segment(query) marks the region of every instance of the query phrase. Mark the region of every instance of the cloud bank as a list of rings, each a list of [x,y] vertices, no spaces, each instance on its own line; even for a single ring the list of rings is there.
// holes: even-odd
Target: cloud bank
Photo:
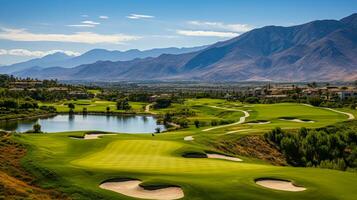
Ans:
[[[238,33],[232,32],[228,32],[210,31],[192,30],[177,30],[177,34],[187,36],[192,36],[209,37],[235,37],[239,35]]]
[[[255,27],[253,27],[247,24],[226,24],[221,22],[217,22],[199,21],[188,21],[188,24],[200,27],[202,28],[206,28],[218,30],[223,30],[235,32],[240,33],[246,32],[251,30]]]
[[[16,29],[0,28],[0,39],[15,41],[39,42],[59,42],[78,43],[95,44],[102,43],[121,44],[119,43],[140,39],[140,37],[132,35],[120,34],[101,34],[90,32],[78,32],[70,34],[59,34],[37,33],[33,33],[29,32],[25,29]]]
[[[184,30],[176,30],[177,34],[187,36],[208,37],[222,37],[227,38],[239,36],[241,34],[248,31],[252,30],[253,28],[252,26],[245,24],[228,24],[221,22],[198,21],[197,21],[188,21],[187,23],[190,27],[190,29]]]
[[[4,49],[0,49],[0,56],[5,55],[17,56],[30,57],[42,57],[47,55],[56,53],[60,52],[65,54],[69,56],[79,56],[80,54],[81,53],[71,51],[63,50],[59,50],[41,51],[33,51],[25,49],[10,49],[8,50]]]

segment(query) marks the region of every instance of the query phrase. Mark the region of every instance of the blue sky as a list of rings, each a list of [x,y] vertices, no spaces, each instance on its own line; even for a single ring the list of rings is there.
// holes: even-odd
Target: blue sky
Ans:
[[[269,0],[161,0],[30,0],[0,0],[0,64],[7,64],[30,59],[58,51],[63,51],[71,55],[77,55],[94,48],[104,48],[112,50],[145,49],[168,47],[189,47],[209,44],[234,37],[252,29],[268,25],[291,26],[318,19],[340,19],[357,11],[357,5],[355,0],[301,0],[297,1]]]

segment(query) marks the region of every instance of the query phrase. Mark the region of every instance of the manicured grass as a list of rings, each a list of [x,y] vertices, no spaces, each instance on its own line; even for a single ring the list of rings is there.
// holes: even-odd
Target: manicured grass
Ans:
[[[107,199],[131,199],[131,198],[112,192],[100,189],[98,185],[104,180],[117,177],[123,177],[138,178],[149,184],[162,183],[179,185],[184,189],[185,199],[351,199],[355,199],[357,195],[355,192],[357,173],[344,172],[322,169],[306,168],[278,167],[255,161],[234,162],[212,159],[181,158],[181,154],[186,151],[197,150],[210,150],[205,147],[193,142],[183,142],[181,132],[158,135],[154,137],[146,135],[133,135],[121,134],[114,136],[105,136],[101,139],[95,140],[77,140],[69,138],[68,135],[83,134],[79,132],[75,133],[65,133],[42,135],[23,135],[14,139],[31,146],[31,150],[24,161],[25,166],[43,178],[41,183],[50,186],[54,186],[74,195],[80,199],[97,199],[101,197]],[[263,188],[255,184],[254,179],[263,177],[270,177],[288,179],[307,188],[305,192],[284,192]]]
[[[332,124],[346,120],[347,116],[343,114],[324,109],[325,108],[314,107],[302,104],[292,103],[266,104],[244,104],[237,102],[230,102],[218,99],[189,99],[183,104],[174,104],[167,109],[154,110],[154,112],[161,114],[166,112],[178,110],[184,108],[189,108],[195,112],[195,116],[186,118],[192,121],[197,120],[204,122],[206,122],[206,126],[202,129],[207,128],[212,120],[230,120],[239,121],[240,116],[241,117],[245,115],[241,112],[233,111],[234,109],[248,111],[250,115],[246,120],[246,122],[252,121],[263,120],[272,122],[268,124],[260,124],[252,125],[244,124],[237,126],[232,126],[212,131],[210,131],[219,133],[245,129],[250,129],[249,132],[266,131],[276,127],[280,127],[286,129],[294,129],[303,127],[310,128],[322,127],[327,125]],[[288,117],[303,120],[311,120],[315,123],[302,123],[280,120],[285,117]],[[220,108],[227,108],[231,110],[218,109]],[[217,108],[211,106],[213,106],[219,107]]]
[[[339,122],[346,120],[348,116],[321,108],[316,107],[312,107],[301,104],[287,103],[283,104],[259,104],[249,108],[246,108],[246,110],[251,110],[250,112],[251,116],[247,120],[263,120],[270,121],[270,124],[258,125],[248,126],[251,128],[266,129],[266,128],[270,129],[276,127],[281,127],[286,129],[291,128],[297,128],[304,127],[311,128],[320,127]],[[281,118],[294,118],[302,120],[310,120],[315,122],[313,123],[301,123],[281,120]]]
[[[193,152],[216,151],[207,145],[222,136],[233,138],[248,134],[257,133],[261,134],[277,126],[284,128],[319,127],[346,120],[347,116],[327,110],[299,104],[287,104],[245,105],[235,102],[227,102],[223,100],[201,99],[192,99],[182,104],[173,104],[170,108],[154,111],[160,113],[185,107],[189,107],[196,112],[196,116],[189,118],[209,121],[213,119],[231,119],[237,121],[244,115],[239,110],[248,111],[250,115],[246,120],[251,121],[264,120],[272,122],[270,124],[256,125],[240,124],[205,132],[201,131],[209,126],[198,128],[192,127],[180,131],[157,134],[153,137],[149,134],[122,134],[105,136],[101,139],[89,140],[81,140],[67,137],[71,135],[81,136],[84,132],[79,132],[48,134],[26,134],[12,136],[16,140],[28,146],[29,151],[22,164],[40,179],[39,183],[43,186],[49,186],[57,188],[71,194],[74,199],[133,199],[98,187],[101,182],[113,178],[138,178],[146,184],[164,183],[181,186],[185,194],[184,199],[262,199],[266,200],[287,199],[319,199],[328,200],[343,199],[350,200],[357,199],[357,194],[354,190],[357,186],[357,173],[323,169],[311,168],[277,167],[253,158],[241,157],[244,162],[235,162],[215,159],[199,158],[182,158],[184,152]],[[267,189],[255,184],[254,179],[266,177],[288,179],[308,189],[302,192],[286,192]],[[100,101],[90,102],[80,100],[79,107],[87,103],[98,109],[104,108],[113,102]],[[300,123],[280,120],[281,117],[287,117],[312,120],[316,123]],[[183,138],[189,135],[194,135],[195,141],[184,141]],[[250,130],[245,132],[227,133],[231,131],[245,129]],[[133,103],[133,107],[142,107],[142,103]]]

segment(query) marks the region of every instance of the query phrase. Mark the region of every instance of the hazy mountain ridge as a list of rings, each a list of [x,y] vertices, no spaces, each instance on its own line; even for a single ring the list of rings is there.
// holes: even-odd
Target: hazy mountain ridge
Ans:
[[[232,39],[214,44],[202,50],[194,52],[176,55],[162,55],[156,58],[139,59],[121,62],[99,62],[79,66],[65,71],[60,75],[56,75],[57,68],[42,70],[35,72],[23,72],[16,74],[23,76],[29,75],[39,78],[49,77],[70,80],[188,80],[223,81],[269,80],[278,81],[316,81],[349,80],[357,79],[357,13],[340,20],[319,20],[300,25],[288,27],[270,26],[252,30]]]
[[[72,68],[80,65],[94,63],[98,61],[125,61],[132,60],[138,58],[158,57],[163,54],[178,54],[191,52],[203,49],[207,46],[198,46],[200,47],[184,48],[178,48],[174,47],[166,48],[159,48],[141,51],[136,49],[132,49],[127,51],[119,51],[115,50],[113,51],[102,49],[94,49],[84,53],[78,56],[69,56],[65,54],[60,52],[48,55],[41,58],[31,59],[31,60],[7,66],[2,66],[0,69],[0,73],[25,73],[19,71],[29,71],[28,69],[35,67],[47,68],[51,67],[55,67]]]

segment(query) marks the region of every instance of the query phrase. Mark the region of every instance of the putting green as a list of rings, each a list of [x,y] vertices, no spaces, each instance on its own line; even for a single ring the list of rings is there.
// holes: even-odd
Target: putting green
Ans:
[[[93,154],[72,162],[72,164],[84,167],[89,167],[101,169],[109,169],[139,172],[147,171],[154,172],[160,172],[164,171],[168,173],[204,173],[208,174],[213,173],[221,173],[227,170],[244,170],[264,168],[264,165],[248,164],[237,164],[231,161],[209,159],[205,158],[194,159],[184,158],[179,153],[175,154],[175,153],[188,147],[181,142],[162,141],[150,140],[128,140],[122,141],[118,141],[112,142],[99,152],[93,152]]]

